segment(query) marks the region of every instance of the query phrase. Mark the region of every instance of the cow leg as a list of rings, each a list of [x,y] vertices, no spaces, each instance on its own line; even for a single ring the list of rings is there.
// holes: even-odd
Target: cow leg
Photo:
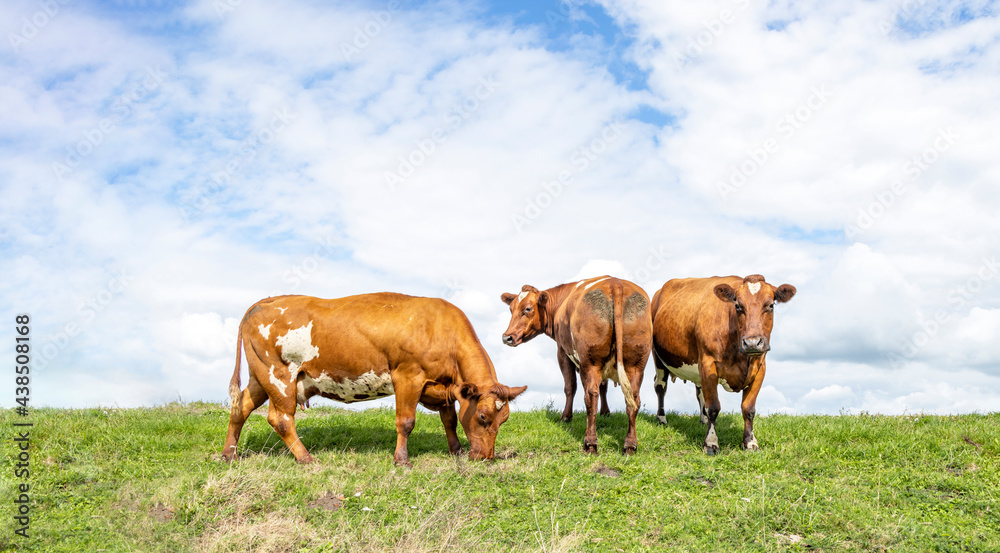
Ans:
[[[564,391],[566,400],[564,409],[560,419],[561,422],[571,422],[573,415],[573,402],[577,388],[577,377],[575,367],[569,356],[560,350],[557,355],[559,366],[564,378]]]
[[[664,407],[664,400],[667,387],[667,383],[668,372],[664,364],[660,361],[658,356],[654,355],[654,365],[656,372],[654,384],[654,388],[657,398],[657,418],[661,424],[667,424]]]
[[[227,435],[223,451],[223,459],[228,462],[238,458],[237,451],[237,445],[243,427],[251,412],[264,403],[267,399],[267,394],[254,376],[250,374],[247,387],[241,391],[238,397],[239,405],[232,406]]]
[[[715,456],[719,451],[719,443],[716,431],[716,420],[721,408],[717,388],[718,377],[713,359],[706,357],[698,364],[702,383],[701,392],[705,406],[703,412],[707,418],[708,426],[703,449],[706,454]]]
[[[297,435],[295,427],[294,416],[296,407],[295,396],[290,397],[272,398],[269,407],[267,419],[299,463],[311,463],[315,460],[308,452]]]
[[[600,401],[600,416],[610,416],[611,414],[607,401],[608,381],[604,379],[601,383],[599,387]]]
[[[636,452],[638,444],[636,426],[636,421],[638,412],[641,405],[639,394],[643,376],[643,372],[641,368],[637,369],[629,366],[626,370],[633,392],[633,398],[637,407],[633,409],[626,404],[626,412],[629,422],[628,430],[624,444],[623,451],[625,455],[630,455]]]
[[[416,407],[421,396],[424,379],[419,377],[423,369],[418,365],[399,365],[391,372],[391,376],[395,392],[397,441],[394,456],[395,465],[412,468],[412,464],[409,460],[407,446],[408,438],[415,425]],[[442,417],[447,432],[448,424]],[[451,446],[449,436],[449,448]],[[420,385],[416,385],[418,381]]]
[[[696,385],[696,400],[698,401],[699,407],[700,421],[703,425],[708,423],[708,418],[707,414],[704,394],[701,386]]]
[[[590,365],[582,367],[580,372],[581,380],[584,390],[584,397],[586,409],[587,421],[586,430],[584,440],[584,452],[595,454],[598,452],[598,444],[596,430],[596,416],[598,409],[599,395],[599,391],[601,380],[601,369],[597,366]]]
[[[439,413],[446,435],[448,442],[449,450],[452,455],[458,455],[462,453],[462,449],[460,441],[457,434],[457,427],[458,419],[454,403],[450,403],[441,408]]]
[[[755,416],[755,403],[763,382],[766,370],[764,360],[760,359],[760,365],[749,387],[744,389],[741,404],[741,409],[744,421],[744,432],[742,444],[743,449],[754,451],[760,450],[753,432],[753,423]]]

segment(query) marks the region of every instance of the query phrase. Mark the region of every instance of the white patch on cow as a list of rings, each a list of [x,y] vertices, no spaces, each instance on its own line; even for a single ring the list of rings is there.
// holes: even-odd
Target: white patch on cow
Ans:
[[[288,397],[285,391],[287,385],[276,377],[274,371],[275,367],[271,364],[269,373],[270,375],[270,383],[274,385],[282,395]]]
[[[759,282],[754,282],[752,283],[748,283],[747,287],[751,294],[754,295],[759,291],[761,287],[761,283]]]
[[[569,324],[569,329],[570,345],[573,349],[570,358],[579,370],[580,367],[580,357],[578,353],[575,348],[575,341],[572,330],[572,326]]]
[[[575,285],[574,290],[578,288],[585,282],[585,280],[581,280]]]
[[[297,400],[300,404],[305,401],[305,389],[315,387],[324,395],[337,396],[343,403],[350,403],[369,400],[394,395],[394,389],[389,371],[377,374],[374,369],[353,379],[346,378],[338,382],[326,374],[321,374],[314,380],[307,373],[299,383]]]
[[[278,309],[283,316],[284,313],[287,309],[287,307],[281,308],[283,307],[276,307],[276,309]]]
[[[666,388],[667,384],[666,377],[666,371],[663,371],[657,368],[655,377],[654,386]]]
[[[527,291],[523,291],[517,296],[518,301],[521,301],[527,296],[529,292]]]
[[[697,385],[701,385],[701,379],[699,370],[697,365],[684,364],[680,367],[667,367],[671,374],[681,379],[693,382]]]
[[[703,390],[699,387],[697,390],[697,397],[699,404],[700,421],[703,425],[708,423],[708,418],[705,411],[705,403]]]
[[[284,414],[282,415],[283,419],[287,420],[291,420],[291,418],[286,414]]]
[[[504,406],[505,402],[501,400],[497,399],[499,400],[495,400],[495,406],[498,411]]]
[[[314,358],[319,356],[319,348],[311,343],[311,332],[313,324],[311,320],[308,325],[296,329],[290,330],[283,336],[277,338],[276,344],[282,347],[281,356],[285,362],[290,364],[294,363],[300,366]]]
[[[616,360],[614,357],[610,357],[605,363],[602,369],[602,379],[606,380],[610,379],[617,384],[620,384],[619,379],[619,373],[616,366]]]
[[[754,437],[751,433],[751,439],[747,442],[746,447],[749,450],[759,450],[759,446],[758,445],[755,436]]]
[[[263,339],[268,339],[271,326],[270,324],[266,326],[262,324],[261,323],[258,327],[259,333],[265,338]]]
[[[590,283],[584,287],[585,291],[592,287],[593,286],[603,281],[608,279],[610,277],[605,277],[597,279],[593,282]]]
[[[734,391],[726,380],[722,378],[718,378],[718,383],[728,392],[732,392]]]
[[[714,424],[709,427],[705,442],[706,448],[712,447],[719,448],[719,443]]]
[[[288,369],[290,373],[290,381],[294,383],[297,379],[297,376],[300,368],[299,364],[293,362],[288,364]]]

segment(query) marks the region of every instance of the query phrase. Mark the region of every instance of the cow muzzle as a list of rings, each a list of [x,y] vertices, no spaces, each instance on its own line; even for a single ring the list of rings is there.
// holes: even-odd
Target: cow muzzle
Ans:
[[[513,335],[508,334],[504,334],[502,338],[503,342],[505,345],[513,347],[519,344],[517,344]]]
[[[764,336],[754,336],[750,337],[744,337],[740,343],[740,353],[750,356],[759,356],[764,354],[771,349],[770,348],[767,338]]]
[[[469,459],[472,461],[490,461],[494,460],[494,456],[492,451],[485,453],[479,450],[474,449],[469,452]]]

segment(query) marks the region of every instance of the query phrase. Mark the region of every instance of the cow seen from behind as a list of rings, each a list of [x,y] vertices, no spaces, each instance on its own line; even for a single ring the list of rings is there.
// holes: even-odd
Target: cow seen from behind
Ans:
[[[561,285],[541,291],[530,285],[523,286],[519,294],[503,293],[500,299],[510,307],[511,320],[502,340],[506,345],[515,347],[543,333],[556,341],[558,364],[563,376],[566,399],[562,420],[569,421],[572,416],[572,404],[576,389],[576,371],[580,375],[587,415],[587,427],[584,439],[584,451],[597,453],[596,418],[599,394],[603,399],[603,411],[607,410],[606,393],[608,378],[620,385],[625,398],[629,427],[624,443],[624,453],[631,454],[637,450],[636,419],[639,407],[639,392],[652,341],[652,327],[648,296],[639,286],[625,280],[604,276]]]

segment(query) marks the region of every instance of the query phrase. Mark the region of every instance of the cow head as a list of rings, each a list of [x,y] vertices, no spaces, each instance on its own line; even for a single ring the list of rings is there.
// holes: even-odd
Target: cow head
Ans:
[[[509,305],[511,312],[511,320],[507,330],[503,336],[503,344],[514,347],[528,341],[544,331],[545,306],[550,298],[548,292],[539,290],[529,285],[524,285],[520,294],[516,295],[509,293],[502,294],[501,298],[503,302]]]
[[[491,388],[483,388],[471,383],[464,383],[459,388],[459,418],[470,444],[470,460],[493,459],[495,442],[499,427],[508,419],[510,411],[509,402],[525,391],[526,386],[512,388],[496,382]]]
[[[775,287],[765,282],[764,276],[758,275],[751,275],[746,277],[736,290],[728,284],[719,284],[714,289],[716,296],[723,301],[733,304],[734,315],[737,324],[739,353],[751,356],[760,356],[770,350],[769,340],[773,324],[773,310],[775,304],[789,301],[796,294],[796,288],[788,284]]]

